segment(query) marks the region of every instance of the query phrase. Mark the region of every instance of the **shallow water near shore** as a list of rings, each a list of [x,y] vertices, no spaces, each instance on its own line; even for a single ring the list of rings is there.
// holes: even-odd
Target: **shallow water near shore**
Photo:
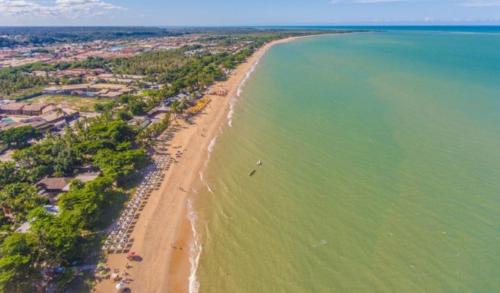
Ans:
[[[235,107],[231,125],[217,139],[204,177],[211,191],[200,191],[194,201],[198,213],[197,226],[203,248],[198,273],[201,292],[500,292],[500,233],[500,35],[445,32],[381,32],[309,38],[274,46],[264,57],[246,83]],[[264,163],[261,167],[255,165],[259,159]],[[248,175],[255,168],[254,176]]]

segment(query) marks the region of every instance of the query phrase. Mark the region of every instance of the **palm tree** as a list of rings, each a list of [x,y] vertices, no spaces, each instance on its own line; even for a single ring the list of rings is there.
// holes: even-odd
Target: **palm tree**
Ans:
[[[177,116],[182,113],[182,109],[184,108],[184,102],[177,100],[176,100],[172,102],[171,107],[173,115],[174,121],[177,122]]]

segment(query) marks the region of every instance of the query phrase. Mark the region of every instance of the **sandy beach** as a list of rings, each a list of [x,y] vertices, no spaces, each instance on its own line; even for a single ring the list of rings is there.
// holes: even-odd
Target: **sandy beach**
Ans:
[[[160,189],[153,192],[132,234],[134,241],[131,251],[135,252],[143,258],[140,262],[128,262],[125,254],[110,254],[107,260],[107,265],[112,269],[118,269],[123,273],[128,263],[131,267],[127,271],[133,281],[128,285],[132,292],[148,293],[153,292],[191,292],[196,291],[196,280],[189,280],[192,267],[190,263],[190,248],[193,241],[192,225],[188,217],[188,200],[192,192],[200,183],[200,174],[203,170],[208,156],[208,150],[212,140],[219,134],[219,129],[227,124],[232,99],[237,96],[238,89],[259,60],[271,46],[288,41],[294,38],[288,38],[269,43],[258,50],[244,63],[238,66],[229,79],[213,86],[225,88],[228,92],[227,97],[210,96],[211,101],[201,114],[196,115],[191,125],[179,119],[172,139],[168,144],[168,152],[171,156],[180,150],[184,153],[166,172]],[[95,292],[107,293],[116,291],[115,284],[108,279],[96,285]]]

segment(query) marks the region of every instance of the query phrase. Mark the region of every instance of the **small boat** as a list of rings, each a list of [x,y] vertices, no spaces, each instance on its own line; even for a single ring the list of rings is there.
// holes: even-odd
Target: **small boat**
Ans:
[[[257,161],[256,165],[258,166],[262,166],[262,164],[263,164],[261,160]]]
[[[254,170],[252,170],[249,174],[249,176],[253,176],[256,172],[255,168]]]

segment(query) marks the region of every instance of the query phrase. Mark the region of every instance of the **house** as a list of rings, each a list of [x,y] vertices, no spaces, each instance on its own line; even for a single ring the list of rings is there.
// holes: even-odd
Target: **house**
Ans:
[[[45,178],[39,181],[36,185],[39,189],[39,194],[46,196],[49,200],[53,203],[58,195],[68,189],[67,186],[71,183],[72,178],[64,177],[53,177],[51,178]]]
[[[23,109],[26,105],[26,103],[22,103],[14,102],[16,103],[11,103],[0,105],[0,113],[14,115],[22,115],[23,113]]]
[[[170,111],[170,109],[171,108],[162,106],[163,107],[156,107],[148,111],[147,116],[149,117],[153,117],[157,115],[157,114],[161,114],[166,113]]]
[[[43,131],[50,130],[53,126],[54,125],[50,123],[39,117],[33,117],[32,119],[26,120],[23,121],[24,125],[22,126],[30,126],[39,130]]]
[[[38,115],[42,114],[43,110],[48,107],[52,105],[52,104],[35,103],[33,104],[29,104],[25,105],[22,109],[22,113],[25,115],[32,115],[30,116]]]
[[[11,103],[0,105],[0,113],[11,115],[21,115],[34,116],[39,115],[51,109],[54,105],[50,103],[46,104],[42,103],[36,103],[30,104],[32,103],[14,102],[16,103]]]
[[[79,117],[79,112],[69,109],[65,109],[61,111],[57,111],[45,112],[38,116],[33,116],[20,119],[16,122],[12,121],[7,121],[6,119],[0,120],[0,130],[7,130],[7,129],[25,126],[30,126],[39,130],[43,132],[50,130],[57,129],[61,129],[70,121],[75,119]]]
[[[53,123],[53,124],[57,123],[61,121],[65,121],[67,116],[66,113],[62,112],[58,112],[54,111],[54,112],[44,114],[39,117],[41,118],[49,123]]]
[[[111,98],[115,98],[132,91],[132,89],[124,85],[114,84],[78,84],[76,85],[55,86],[46,88],[42,91],[43,94],[54,95],[56,94],[61,95],[69,95],[87,97],[96,97]]]

